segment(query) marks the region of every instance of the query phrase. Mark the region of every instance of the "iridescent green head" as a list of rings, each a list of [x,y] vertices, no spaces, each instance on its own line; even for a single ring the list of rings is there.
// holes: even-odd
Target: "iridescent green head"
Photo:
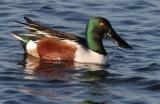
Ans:
[[[102,42],[102,38],[104,37],[108,37],[120,47],[125,48],[131,48],[131,46],[126,42],[115,32],[110,23],[107,19],[100,17],[94,17],[90,19],[87,25],[86,30],[86,36],[88,47],[92,50],[101,54],[105,55],[107,54],[105,50]]]

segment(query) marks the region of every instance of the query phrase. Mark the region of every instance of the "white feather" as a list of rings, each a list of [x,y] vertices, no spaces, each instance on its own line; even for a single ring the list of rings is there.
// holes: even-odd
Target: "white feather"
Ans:
[[[40,30],[36,31],[36,33],[46,35],[48,35],[48,33],[43,31],[38,31]]]
[[[29,27],[23,27],[27,29],[36,30],[34,31],[38,34],[42,34],[48,37],[51,35],[48,35],[49,33],[42,31],[35,29],[37,28]]]
[[[37,44],[31,40],[27,43],[26,47],[27,53],[38,58],[39,58],[39,56],[37,50]]]
[[[37,29],[31,27],[26,26],[22,28],[26,29],[37,30]]]
[[[12,33],[13,36],[19,40],[26,42],[27,42],[27,41],[16,35]]]

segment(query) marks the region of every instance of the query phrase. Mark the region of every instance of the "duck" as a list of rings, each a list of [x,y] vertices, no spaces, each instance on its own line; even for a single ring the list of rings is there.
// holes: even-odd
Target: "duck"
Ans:
[[[26,29],[31,33],[27,34],[20,34],[17,32],[11,32],[12,35],[21,42],[22,45],[25,52],[26,53],[37,58],[41,60],[65,61],[72,62],[84,63],[101,64],[106,64],[109,62],[108,55],[103,44],[103,38],[110,39],[120,47],[123,48],[127,48],[132,49],[132,48],[126,41],[122,39],[112,27],[110,22],[105,18],[101,17],[91,17],[88,22],[86,26],[85,32],[85,36],[84,37],[78,36],[80,35],[75,35],[71,33],[59,31],[55,29],[51,28],[48,27],[32,20],[28,17],[23,17],[26,22],[22,22],[16,21],[15,22],[19,23],[25,26],[25,30]]]

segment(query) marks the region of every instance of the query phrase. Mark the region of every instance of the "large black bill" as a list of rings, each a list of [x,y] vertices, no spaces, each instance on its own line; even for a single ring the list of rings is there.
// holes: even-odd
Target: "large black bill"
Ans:
[[[132,49],[132,47],[124,40],[113,30],[115,29],[110,29],[109,33],[105,34],[112,39],[110,40],[114,40],[112,41],[114,42],[120,47],[124,48],[128,48]]]

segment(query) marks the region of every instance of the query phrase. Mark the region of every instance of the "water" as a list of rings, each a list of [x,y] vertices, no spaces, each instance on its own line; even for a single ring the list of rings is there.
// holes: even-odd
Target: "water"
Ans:
[[[160,12],[160,4],[159,0],[97,0],[80,0],[78,1],[72,0],[9,0],[1,0],[0,3],[0,74],[0,103],[3,104],[74,104],[160,104],[160,62],[160,35],[160,18],[159,20]],[[30,56],[25,55],[20,43],[13,38],[8,32],[15,31],[23,32],[26,30],[20,28],[19,24],[12,22],[16,20],[23,21],[23,16],[27,16],[46,25],[60,30],[81,35],[83,36],[87,20],[92,16],[101,16],[109,19],[114,28],[125,40],[133,46],[134,50],[128,50],[119,48],[114,44],[108,40],[104,42],[106,50],[109,54],[110,63],[109,66],[87,65],[74,63],[50,62],[40,62],[36,59]],[[98,71],[92,71],[96,69]]]

